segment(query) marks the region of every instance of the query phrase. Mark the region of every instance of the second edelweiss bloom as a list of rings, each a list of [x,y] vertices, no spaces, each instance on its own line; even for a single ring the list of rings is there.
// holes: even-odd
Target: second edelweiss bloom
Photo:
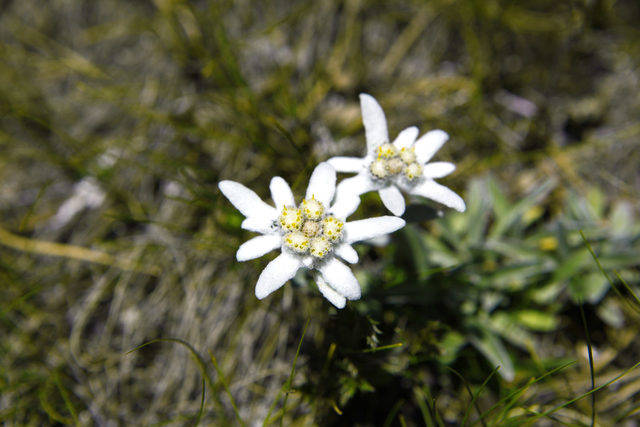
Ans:
[[[405,210],[405,202],[400,190],[410,194],[428,198],[461,212],[466,210],[465,202],[455,193],[446,187],[436,183],[434,179],[444,177],[455,170],[455,165],[448,162],[428,162],[449,138],[443,130],[432,130],[416,140],[419,132],[415,126],[402,131],[391,144],[389,141],[386,118],[382,109],[376,100],[370,95],[360,94],[363,121],[366,133],[367,153],[364,158],[342,157],[331,158],[327,161],[339,172],[356,172],[356,176],[343,180],[338,187],[338,198],[355,197],[371,191],[378,191],[384,205],[395,215],[402,215]]]
[[[276,207],[266,204],[250,189],[234,181],[221,181],[218,188],[246,218],[242,224],[242,228],[263,234],[249,240],[240,246],[236,255],[238,262],[257,258],[275,249],[281,249],[281,254],[268,264],[259,277],[255,290],[256,297],[262,299],[278,289],[294,276],[299,268],[316,269],[315,279],[320,292],[336,307],[343,308],[348,300],[360,299],[361,294],[360,285],[348,266],[339,261],[338,257],[350,263],[358,262],[358,255],[352,247],[352,243],[390,233],[404,226],[404,220],[393,217],[382,217],[346,222],[346,218],[357,208],[358,200],[351,197],[337,198],[331,205],[336,188],[336,170],[327,163],[320,163],[312,173],[305,199],[296,206],[290,186],[281,177],[274,177],[270,184],[271,195]]]

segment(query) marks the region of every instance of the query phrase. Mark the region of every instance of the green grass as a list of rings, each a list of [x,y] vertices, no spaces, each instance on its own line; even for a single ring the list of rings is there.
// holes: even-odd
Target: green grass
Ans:
[[[640,406],[639,290],[640,264],[638,113],[639,6],[633,1],[556,2],[489,0],[269,2],[227,1],[91,1],[44,2],[7,0],[0,7],[0,413],[0,422],[9,425],[236,425],[497,425],[619,425],[637,419]],[[391,138],[408,126],[445,129],[452,137],[435,159],[456,162],[456,172],[440,181],[463,195],[469,209],[463,214],[446,211],[442,219],[416,199],[413,214],[432,213],[433,220],[413,220],[384,247],[356,245],[361,262],[353,268],[363,288],[363,298],[338,311],[322,298],[309,276],[301,275],[262,302],[252,294],[258,275],[274,255],[241,264],[234,260],[238,246],[253,235],[240,229],[241,216],[220,193],[216,184],[224,178],[239,181],[267,199],[269,178],[282,175],[300,196],[316,163],[336,155],[361,155],[365,143],[357,96],[362,91],[376,96],[387,114]],[[101,188],[105,201],[65,219],[60,210],[77,192],[79,182]],[[384,214],[377,194],[367,194],[354,218]]]

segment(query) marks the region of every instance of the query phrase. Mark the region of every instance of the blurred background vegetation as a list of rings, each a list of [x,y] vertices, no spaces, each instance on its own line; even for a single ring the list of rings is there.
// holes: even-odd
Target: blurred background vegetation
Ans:
[[[634,0],[445,0],[389,2],[372,0],[280,1],[2,0],[0,10],[0,419],[4,425],[232,425],[236,424],[333,425],[590,425],[594,411],[599,425],[636,425],[640,401],[640,359],[639,323],[640,183],[640,3]],[[262,302],[252,295],[257,276],[273,256],[238,264],[234,252],[251,234],[238,228],[242,217],[217,191],[219,179],[238,180],[267,200],[269,178],[279,174],[301,195],[315,165],[333,155],[362,155],[365,140],[357,97],[362,91],[375,95],[387,114],[391,138],[407,126],[445,129],[452,137],[436,158],[456,162],[458,172],[440,181],[465,197],[469,211],[411,223],[383,247],[358,245],[361,262],[354,267],[365,296],[339,312],[323,299],[304,274]],[[377,195],[368,194],[354,218],[384,213]],[[613,379],[617,380],[594,395],[571,401]],[[418,212],[435,208],[415,199]],[[148,341],[169,338],[183,341],[158,341],[128,353]]]

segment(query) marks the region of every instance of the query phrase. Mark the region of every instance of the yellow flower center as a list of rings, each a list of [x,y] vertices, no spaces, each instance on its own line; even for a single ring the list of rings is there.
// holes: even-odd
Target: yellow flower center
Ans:
[[[303,232],[305,236],[310,237],[308,238],[314,237],[320,232],[321,228],[321,226],[319,222],[315,221],[306,221],[302,227],[302,232]]]
[[[326,215],[324,205],[313,197],[303,200],[299,208],[291,207],[283,207],[279,220],[283,234],[283,244],[293,252],[302,255],[309,254],[318,259],[326,257],[332,250],[335,244],[342,238],[344,223],[332,215]]]
[[[396,157],[395,158],[389,159],[387,162],[387,169],[391,175],[394,175],[402,171],[404,164],[400,158]]]
[[[403,174],[406,179],[413,181],[421,176],[423,170],[421,165],[417,162],[414,147],[409,148],[405,147],[398,151],[391,143],[385,143],[377,148],[377,158],[370,163],[369,170],[374,177],[380,179],[384,179]]]

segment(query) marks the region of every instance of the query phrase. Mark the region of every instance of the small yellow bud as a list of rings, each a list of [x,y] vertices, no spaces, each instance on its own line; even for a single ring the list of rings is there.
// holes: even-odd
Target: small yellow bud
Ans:
[[[381,158],[388,159],[393,157],[397,155],[397,152],[396,147],[389,143],[385,143],[378,147],[378,157]]]
[[[310,252],[314,257],[319,258],[323,258],[329,251],[331,247],[330,243],[329,243],[325,237],[319,237],[311,240],[310,245]]]
[[[386,161],[382,159],[375,159],[371,164],[369,168],[371,172],[375,177],[380,178],[384,178],[388,175],[386,165]]]
[[[557,249],[558,245],[558,240],[553,236],[547,236],[549,237],[544,237],[539,240],[538,244],[540,249],[544,251],[553,251]]]
[[[323,235],[328,239],[333,242],[334,242],[340,239],[342,235],[343,222],[332,216],[329,216],[323,220]]]
[[[301,207],[306,218],[313,220],[319,220],[324,212],[324,207],[322,203],[318,201],[313,197],[311,199],[307,199],[303,200]]]
[[[422,168],[419,164],[414,162],[408,165],[404,168],[404,173],[406,177],[410,180],[414,180],[422,175]]]
[[[302,213],[301,209],[292,207],[288,207],[284,206],[282,212],[279,218],[280,225],[283,229],[291,231],[295,230],[299,230],[302,223]]]
[[[284,240],[286,246],[290,249],[297,253],[303,254],[308,250],[309,244],[309,240],[302,232],[298,231],[294,231],[286,234]]]
[[[408,165],[415,162],[416,161],[416,157],[413,146],[410,148],[402,148],[400,153],[400,157],[404,163]]]

